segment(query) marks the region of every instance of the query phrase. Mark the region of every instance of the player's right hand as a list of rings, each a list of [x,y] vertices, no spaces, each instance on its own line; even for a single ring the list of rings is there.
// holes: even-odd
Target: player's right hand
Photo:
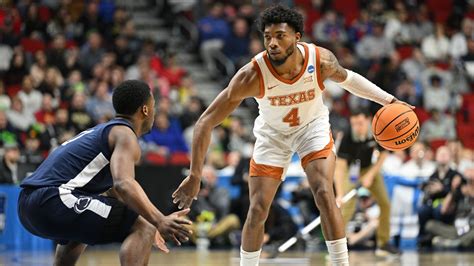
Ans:
[[[157,229],[164,239],[174,241],[177,245],[181,245],[181,242],[187,242],[192,233],[191,229],[186,226],[190,224],[191,226],[192,222],[182,217],[189,213],[190,209],[183,209],[185,210],[178,211],[164,217],[159,223]]]
[[[178,208],[180,209],[185,208],[189,208],[191,205],[193,200],[196,200],[200,189],[201,179],[190,176],[187,176],[182,182],[178,188],[172,195],[173,199],[173,203],[179,203]]]

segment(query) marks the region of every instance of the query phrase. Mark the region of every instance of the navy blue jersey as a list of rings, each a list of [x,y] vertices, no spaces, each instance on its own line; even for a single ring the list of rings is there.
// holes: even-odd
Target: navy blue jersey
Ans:
[[[21,187],[59,187],[64,189],[81,191],[95,194],[104,192],[113,186],[113,182],[110,169],[109,163],[112,151],[109,149],[108,136],[111,129],[114,125],[124,125],[132,128],[131,124],[127,120],[121,119],[115,119],[106,123],[100,124],[92,128],[82,132],[70,140],[64,143],[53,151],[34,173],[28,177],[21,183]]]

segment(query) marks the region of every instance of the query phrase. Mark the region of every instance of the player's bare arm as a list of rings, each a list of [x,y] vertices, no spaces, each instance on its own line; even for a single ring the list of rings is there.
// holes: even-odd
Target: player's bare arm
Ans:
[[[191,170],[190,174],[181,184],[173,194],[173,203],[179,203],[178,208],[188,208],[196,197],[199,191],[202,170],[211,137],[212,130],[236,109],[245,98],[254,97],[258,96],[260,93],[259,79],[257,71],[253,67],[252,63],[248,63],[237,72],[230,82],[227,88],[221,92],[201,116],[195,125],[193,137],[191,161]]]
[[[192,222],[180,217],[188,213],[188,209],[169,216],[164,216],[151,202],[141,187],[135,179],[134,167],[136,162],[140,159],[140,148],[135,135],[131,129],[125,126],[114,126],[109,133],[109,143],[113,151],[110,163],[110,168],[114,183],[114,188],[119,197],[123,199],[124,203],[140,215],[157,228],[160,233],[167,239],[172,239],[179,245],[181,241],[187,241],[191,232],[183,225],[188,225]]]
[[[342,87],[355,95],[378,103],[382,105],[393,103],[399,103],[407,105],[414,109],[414,107],[402,101],[400,101],[393,96],[389,94],[367,79],[359,74],[346,69],[340,65],[335,55],[330,50],[320,47],[319,47],[321,63],[320,64],[322,80],[329,79],[338,83]]]

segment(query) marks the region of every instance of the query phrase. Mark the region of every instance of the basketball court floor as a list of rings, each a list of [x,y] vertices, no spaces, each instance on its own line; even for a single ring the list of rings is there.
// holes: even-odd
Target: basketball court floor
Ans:
[[[395,259],[377,259],[372,252],[354,252],[350,252],[350,259],[351,265],[365,265],[388,266],[402,265],[405,266],[432,266],[436,265],[449,266],[461,266],[474,265],[474,253],[470,252],[442,252],[428,253],[406,252],[399,258]],[[212,266],[239,265],[238,254],[238,250],[226,251],[199,251],[189,248],[177,248],[172,250],[168,255],[154,250],[150,259],[149,265],[170,265],[193,266]],[[295,265],[299,266],[320,265],[330,265],[325,259],[325,252],[306,253],[302,252],[287,252],[274,259],[261,259],[260,265],[264,266],[277,265]],[[50,252],[0,252],[0,265],[16,266],[19,265],[33,265],[35,266],[52,265],[54,255]],[[99,248],[89,247],[81,257],[77,265],[82,266],[119,265],[118,254],[118,247],[108,248]]]

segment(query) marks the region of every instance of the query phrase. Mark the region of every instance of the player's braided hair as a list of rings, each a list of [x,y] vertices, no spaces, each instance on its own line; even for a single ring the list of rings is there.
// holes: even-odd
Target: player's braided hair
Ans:
[[[149,86],[145,83],[141,81],[137,80],[128,80],[123,82],[114,90],[112,99],[114,108],[117,114],[128,115],[133,115],[141,106],[145,105],[151,95]]]
[[[304,32],[303,16],[296,11],[284,6],[280,5],[274,5],[264,10],[261,14],[257,22],[258,24],[258,29],[263,33],[266,26],[273,24],[286,23],[293,28],[295,32],[300,32],[302,36]]]

